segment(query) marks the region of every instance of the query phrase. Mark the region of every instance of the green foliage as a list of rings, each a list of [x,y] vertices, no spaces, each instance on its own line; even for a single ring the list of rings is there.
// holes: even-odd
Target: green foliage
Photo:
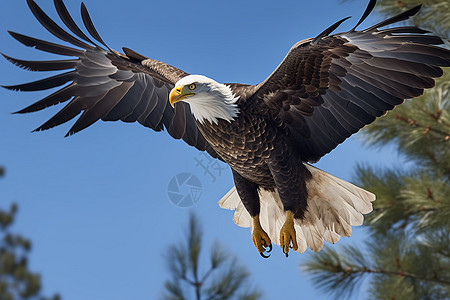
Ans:
[[[378,120],[364,130],[363,131],[367,140],[370,144],[382,146],[388,143],[393,143],[397,146],[397,150],[404,155],[429,171],[435,173],[436,177],[446,177],[447,180],[450,179],[450,104],[450,73],[446,69],[447,73],[436,81],[436,87],[430,90],[426,90],[423,96],[412,100],[406,100],[405,104],[399,106],[393,111]]]
[[[426,169],[421,169],[415,168],[411,171],[385,170],[381,170],[370,167],[364,167],[360,166],[357,171],[357,177],[361,183],[360,185],[373,192],[377,195],[377,199],[374,205],[374,211],[366,217],[366,223],[374,233],[382,234],[390,230],[398,230],[407,228],[417,231],[418,234],[437,229],[444,228],[450,228],[450,186],[447,181],[441,177],[436,177],[432,171],[431,173]]]
[[[416,230],[431,230],[443,227],[450,228],[450,88],[450,74],[438,79],[435,89],[427,90],[422,97],[407,102],[363,130],[364,135],[369,144],[380,146],[390,143],[394,143],[399,151],[413,167],[408,172],[395,170],[380,171],[367,167],[360,167],[357,176],[362,185],[376,193],[375,213],[368,218],[370,225],[376,230],[386,231],[388,227],[396,225],[405,226],[409,224]]]
[[[450,35],[450,14],[448,13],[450,10],[450,0],[377,0],[375,10],[386,17],[391,17],[418,5],[422,5],[420,12],[411,19],[410,18],[409,23],[430,31],[444,38],[448,38]],[[344,2],[349,0],[343,0]]]
[[[394,166],[384,169],[361,165],[357,168],[356,179],[360,186],[377,194],[377,199],[374,203],[374,211],[366,217],[366,225],[369,233],[363,250],[350,247],[330,248],[313,256],[302,268],[311,275],[318,286],[340,298],[354,296],[360,283],[364,281],[369,285],[367,299],[447,299],[450,294],[450,74],[447,68],[445,75],[437,80],[435,89],[425,91],[424,96],[407,101],[363,130],[363,136],[369,145],[380,147],[387,145],[395,145],[401,156],[408,165],[403,169],[398,169]],[[412,19],[414,24],[448,37],[450,33],[450,1],[428,0],[429,1],[404,0],[400,1],[382,0],[377,3],[376,9],[389,16],[421,3],[424,4],[419,17]]]
[[[30,272],[28,268],[28,262],[27,255],[31,249],[31,242],[27,239],[19,235],[10,232],[10,228],[14,221],[14,218],[17,212],[17,205],[12,204],[9,211],[0,210],[0,299],[9,300],[29,299],[52,300],[58,300],[61,298],[57,295],[49,298],[40,297],[41,283],[40,275]]]
[[[434,242],[433,237],[424,237],[417,239],[415,234],[406,235],[398,232],[394,232],[385,235],[381,238],[376,239],[377,244],[372,245],[372,259],[373,261],[372,272],[376,274],[372,281],[370,292],[377,299],[383,299],[395,297],[395,299],[446,299],[450,288],[449,257],[438,253],[436,248],[432,245]],[[439,242],[449,250],[450,245],[447,238],[445,245]]]
[[[450,239],[447,233],[437,231],[434,235],[418,239],[414,236],[408,236],[398,232],[386,234],[367,242],[367,252],[353,247],[341,247],[339,251],[334,248],[327,248],[317,254],[300,268],[309,273],[317,286],[332,294],[337,298],[342,299],[352,296],[361,282],[365,279],[370,279],[369,299],[447,299],[450,292]]]
[[[413,7],[422,4],[421,10],[417,16],[411,21],[415,25],[428,30],[441,36],[447,38],[450,36],[450,14],[448,13],[450,10],[450,0],[378,0],[377,3],[376,10],[388,17],[400,13],[405,10]]]
[[[13,223],[18,209],[17,205],[12,203],[8,212],[0,209],[0,300],[26,300],[30,299],[37,300],[60,300],[60,295],[55,295],[50,298],[45,298],[40,295],[41,285],[40,275],[29,271],[28,266],[28,261],[27,256],[31,250],[31,242],[20,235],[11,233],[10,229]],[[0,177],[4,176],[4,168],[0,166]]]
[[[360,261],[360,259],[365,257],[359,249],[350,247],[342,248],[341,252],[334,251],[333,249],[327,247],[315,255],[314,259],[311,259],[301,266],[301,269],[311,275],[312,279],[316,286],[322,289],[327,290],[339,297],[344,298],[351,295],[354,291],[355,287],[363,280],[363,276],[359,276],[364,272],[355,271],[366,268],[365,261]]]
[[[178,300],[193,299],[195,294],[195,299],[222,300],[230,299],[251,300],[260,299],[261,293],[253,288],[249,287],[249,274],[243,266],[239,264],[235,258],[229,253],[225,253],[222,247],[216,243],[212,245],[209,261],[209,269],[200,276],[200,265],[203,261],[201,256],[202,244],[202,231],[195,215],[191,214],[185,243],[176,243],[169,248],[167,260],[171,274],[171,280],[165,282],[165,292],[162,299]]]

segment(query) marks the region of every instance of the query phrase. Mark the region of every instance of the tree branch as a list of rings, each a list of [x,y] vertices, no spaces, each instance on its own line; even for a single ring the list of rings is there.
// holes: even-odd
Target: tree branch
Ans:
[[[201,282],[205,282],[206,280],[212,272],[214,269],[212,268],[210,268],[204,275],[201,280]]]
[[[409,124],[411,126],[415,127],[424,128],[424,134],[431,132],[435,133],[442,136],[444,141],[450,141],[450,134],[449,132],[445,132],[438,129],[433,128],[431,125],[423,125],[416,121],[416,120],[404,117],[397,114],[394,114],[393,118],[397,120],[402,121]]]
[[[450,285],[450,280],[441,279],[436,277],[435,278],[431,278],[425,277],[412,273],[400,271],[392,271],[380,269],[372,269],[365,267],[364,267],[360,269],[353,269],[349,267],[345,269],[343,269],[340,265],[336,265],[335,267],[342,270],[343,272],[348,273],[369,273],[382,274],[388,276],[394,276],[405,277],[413,279],[421,280],[426,281],[437,282],[435,283]]]
[[[180,278],[185,281],[191,285],[194,286],[196,285],[196,282],[191,280],[184,276]]]

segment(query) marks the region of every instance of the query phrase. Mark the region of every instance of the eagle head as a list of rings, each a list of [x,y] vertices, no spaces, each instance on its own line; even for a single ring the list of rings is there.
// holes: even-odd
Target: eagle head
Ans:
[[[173,108],[175,103],[181,101],[188,103],[195,119],[203,124],[206,121],[217,124],[220,118],[229,122],[233,121],[237,116],[239,109],[236,103],[239,97],[234,94],[229,86],[217,82],[205,76],[199,75],[189,75],[177,81],[169,96],[169,101]]]

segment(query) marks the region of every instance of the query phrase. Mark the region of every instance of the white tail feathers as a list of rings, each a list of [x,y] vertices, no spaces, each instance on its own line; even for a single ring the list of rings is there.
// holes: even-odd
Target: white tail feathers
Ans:
[[[297,252],[302,253],[308,247],[315,252],[320,251],[325,241],[335,244],[343,236],[350,236],[352,232],[351,226],[358,226],[363,224],[363,215],[372,211],[372,203],[375,199],[375,195],[356,186],[327,173],[308,164],[304,164],[312,175],[312,179],[307,182],[308,198],[307,210],[302,220],[295,219],[295,226],[297,242],[299,247]],[[262,228],[266,231],[273,243],[279,246],[279,235],[286,218],[285,212],[277,191],[272,192],[262,189],[259,192],[261,206],[260,211],[260,220]],[[251,217],[245,208],[238,195],[234,186],[218,203],[221,208],[236,210],[232,220],[240,227],[250,227],[253,232]]]

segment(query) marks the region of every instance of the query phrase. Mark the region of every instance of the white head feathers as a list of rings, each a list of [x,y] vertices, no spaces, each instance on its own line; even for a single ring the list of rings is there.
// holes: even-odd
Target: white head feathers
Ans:
[[[238,115],[239,111],[236,102],[240,97],[234,95],[230,87],[219,83],[203,75],[188,75],[177,82],[175,87],[190,86],[194,84],[195,89],[191,91],[195,94],[182,100],[188,103],[195,119],[203,124],[205,120],[217,124],[219,118],[230,122]]]

